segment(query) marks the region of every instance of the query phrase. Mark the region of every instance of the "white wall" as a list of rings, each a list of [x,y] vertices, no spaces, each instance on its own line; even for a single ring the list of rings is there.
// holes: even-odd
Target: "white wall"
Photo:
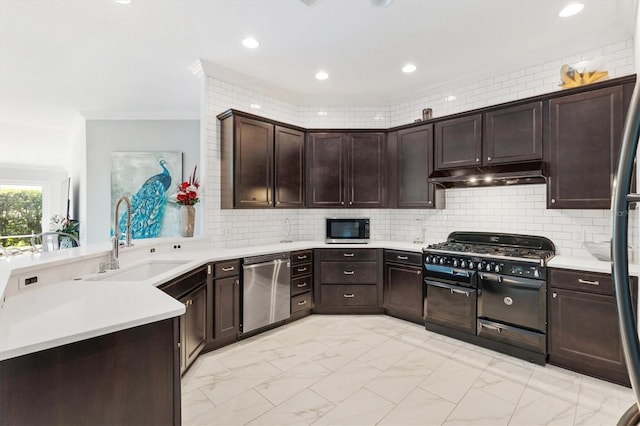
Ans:
[[[582,246],[582,238],[597,240],[610,239],[609,210],[546,210],[546,189],[544,185],[446,190],[446,210],[337,209],[325,210],[312,209],[296,210],[263,209],[257,210],[220,210],[220,131],[216,115],[230,108],[251,112],[261,116],[309,128],[384,128],[409,123],[426,107],[434,108],[434,116],[440,116],[559,90],[561,65],[599,56],[605,57],[606,68],[612,78],[635,73],[633,39],[602,46],[564,58],[550,58],[546,63],[534,64],[486,79],[458,82],[455,87],[440,87],[422,91],[411,99],[403,99],[389,105],[366,106],[296,105],[248,88],[235,85],[212,76],[207,77],[206,93],[206,134],[203,139],[207,147],[207,161],[209,172],[207,176],[205,233],[213,239],[218,247],[235,247],[278,242],[286,235],[285,217],[292,223],[292,239],[323,239],[324,216],[339,214],[355,214],[372,217],[372,238],[413,241],[418,231],[416,218],[423,218],[428,241],[443,241],[449,232],[456,230],[473,230],[527,233],[547,236],[553,240],[560,254],[589,256]],[[458,98],[451,103],[444,100],[450,93]],[[258,111],[249,108],[254,102],[262,106]],[[318,115],[318,111],[326,111],[327,115]]]
[[[110,200],[111,152],[116,151],[181,151],[183,155],[183,178],[187,178],[200,159],[200,120],[86,120],[86,196],[82,197],[81,203],[86,211],[86,243],[91,244],[109,241],[112,220]],[[196,226],[196,234],[200,228]]]

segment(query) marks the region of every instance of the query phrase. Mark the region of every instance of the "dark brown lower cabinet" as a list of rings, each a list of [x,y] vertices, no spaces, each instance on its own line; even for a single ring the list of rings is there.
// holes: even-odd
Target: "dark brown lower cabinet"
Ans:
[[[214,310],[215,314],[214,323],[214,340],[219,340],[229,338],[235,338],[239,332],[239,285],[240,283],[238,275],[233,277],[223,278],[214,281],[215,293],[214,299],[215,303]]]
[[[185,314],[180,318],[181,326],[180,341],[182,353],[181,360],[181,373],[185,371],[197,357],[203,348],[206,342],[206,330],[207,288],[206,282],[197,289],[179,300],[185,305]]]
[[[424,298],[424,287],[420,254],[389,250],[385,250],[385,270],[383,294],[384,294],[384,305],[385,313],[400,318],[421,324],[424,324],[423,312]]]
[[[0,425],[181,425],[181,396],[178,341],[179,333],[178,318],[173,318],[41,351],[0,362]]]
[[[630,386],[621,340],[612,280],[610,275],[558,269],[551,269],[549,275],[549,328],[548,332],[549,346],[549,363],[626,386]],[[637,283],[634,278],[632,286],[635,300],[637,293]]]

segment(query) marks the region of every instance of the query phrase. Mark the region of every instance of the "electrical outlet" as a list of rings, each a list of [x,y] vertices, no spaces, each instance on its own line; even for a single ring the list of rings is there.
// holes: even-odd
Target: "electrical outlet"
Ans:
[[[584,242],[586,238],[586,232],[585,230],[581,230],[579,231],[574,231],[572,237],[573,240],[579,242]]]
[[[19,288],[22,289],[30,285],[37,284],[38,282],[38,276],[36,275],[30,274],[28,275],[23,275],[18,277],[19,283]]]
[[[232,233],[232,228],[231,224],[224,224],[223,227],[223,234],[226,235],[231,235]]]
[[[181,244],[172,244],[171,249],[172,250],[180,250],[182,248]]]

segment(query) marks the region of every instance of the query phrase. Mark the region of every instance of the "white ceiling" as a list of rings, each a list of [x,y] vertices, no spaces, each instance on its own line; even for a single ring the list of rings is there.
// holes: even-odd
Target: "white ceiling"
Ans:
[[[0,125],[29,126],[57,129],[66,128],[76,111],[91,118],[135,117],[198,118],[202,83],[187,68],[199,58],[289,91],[304,104],[328,96],[374,98],[384,101],[467,76],[498,73],[629,38],[633,35],[637,0],[582,0],[586,9],[575,17],[562,19],[556,15],[566,0],[395,0],[388,8],[373,7],[371,0],[316,0],[312,7],[299,0],[136,0],[128,7],[109,0],[0,0]],[[247,50],[240,41],[251,34],[262,43],[257,50]],[[409,76],[399,70],[406,62],[414,62],[419,69]],[[316,81],[314,75],[321,67],[331,75],[327,81]]]

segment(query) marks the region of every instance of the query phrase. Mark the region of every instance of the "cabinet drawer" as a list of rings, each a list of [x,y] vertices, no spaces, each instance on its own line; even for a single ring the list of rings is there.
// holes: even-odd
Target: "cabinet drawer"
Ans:
[[[222,277],[238,275],[239,273],[239,260],[235,260],[217,263],[215,264],[215,268],[214,277],[217,278],[222,278]]]
[[[376,249],[321,249],[320,252],[320,260],[341,261],[356,261],[367,260],[376,261]]]
[[[291,310],[290,308],[292,314],[301,311],[308,310],[312,308],[312,292],[308,292],[303,294],[298,295],[291,298]]]
[[[351,306],[374,307],[378,305],[377,296],[377,287],[369,285],[321,285],[321,301],[323,306]]]
[[[313,258],[313,250],[301,250],[303,251],[299,251],[291,252],[290,260],[292,265],[296,265],[302,263],[312,262]]]
[[[345,284],[349,283],[358,284],[376,284],[378,281],[378,273],[377,262],[322,262],[320,270],[320,282],[323,284]]]
[[[384,250],[384,258],[386,262],[392,262],[396,263],[409,264],[417,266],[420,266],[422,261],[422,255],[419,253],[391,250]]]
[[[292,265],[291,268],[291,278],[306,275],[308,275],[312,273],[312,264],[310,263],[306,263],[304,264]]]
[[[578,271],[562,269],[549,269],[548,282],[550,287],[561,288],[608,295],[614,295],[614,290],[612,276],[608,274]]]
[[[293,296],[309,291],[312,287],[312,279],[310,275],[302,277],[296,278],[291,280],[291,295]]]

